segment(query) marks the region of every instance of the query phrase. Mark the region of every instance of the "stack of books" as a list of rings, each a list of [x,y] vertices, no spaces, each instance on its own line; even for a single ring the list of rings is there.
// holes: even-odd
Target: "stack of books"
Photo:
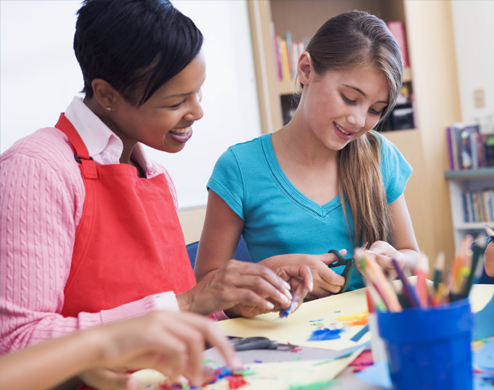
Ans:
[[[294,80],[297,74],[297,66],[300,55],[304,52],[305,46],[303,42],[292,42],[291,32],[287,32],[285,39],[284,39],[279,36],[275,36],[274,41],[274,47],[278,78],[279,81],[287,81]]]
[[[494,222],[494,187],[477,191],[467,191],[463,193],[463,212],[464,222],[468,223],[471,222]]]
[[[447,128],[447,136],[450,170],[462,170],[475,169],[494,166],[494,134],[482,134],[478,125],[469,125],[461,123],[456,123]]]

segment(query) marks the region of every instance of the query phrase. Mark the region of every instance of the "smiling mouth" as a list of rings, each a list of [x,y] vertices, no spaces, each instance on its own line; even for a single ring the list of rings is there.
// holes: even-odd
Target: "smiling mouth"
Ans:
[[[335,122],[334,123],[337,129],[343,133],[343,134],[348,135],[353,135],[353,133],[348,132],[344,130]]]
[[[179,135],[184,135],[190,132],[191,128],[191,126],[187,126],[189,127],[182,128],[178,128],[170,130],[171,133]]]

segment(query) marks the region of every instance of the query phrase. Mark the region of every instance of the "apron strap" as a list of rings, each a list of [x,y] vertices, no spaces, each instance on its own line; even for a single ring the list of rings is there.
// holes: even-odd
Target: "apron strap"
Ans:
[[[98,174],[96,165],[89,153],[82,139],[70,121],[65,116],[62,112],[55,127],[63,132],[67,136],[72,147],[75,151],[74,156],[75,159],[80,165],[83,177],[87,179],[98,179]]]

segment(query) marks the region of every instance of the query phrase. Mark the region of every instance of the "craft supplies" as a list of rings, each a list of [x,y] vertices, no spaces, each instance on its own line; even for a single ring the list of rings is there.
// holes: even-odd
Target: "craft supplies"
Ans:
[[[473,322],[469,301],[465,299],[451,304],[429,309],[416,308],[404,310],[398,313],[388,312],[378,313],[378,320],[380,333],[386,344],[391,377],[395,389],[399,390],[432,389],[453,389],[470,390],[473,385],[471,349],[470,345]]]

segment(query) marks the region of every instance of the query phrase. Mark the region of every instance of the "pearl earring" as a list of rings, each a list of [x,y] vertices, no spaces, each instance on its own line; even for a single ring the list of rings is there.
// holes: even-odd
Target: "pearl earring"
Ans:
[[[107,112],[108,111],[111,111],[111,107],[107,106],[109,107],[106,107]]]

